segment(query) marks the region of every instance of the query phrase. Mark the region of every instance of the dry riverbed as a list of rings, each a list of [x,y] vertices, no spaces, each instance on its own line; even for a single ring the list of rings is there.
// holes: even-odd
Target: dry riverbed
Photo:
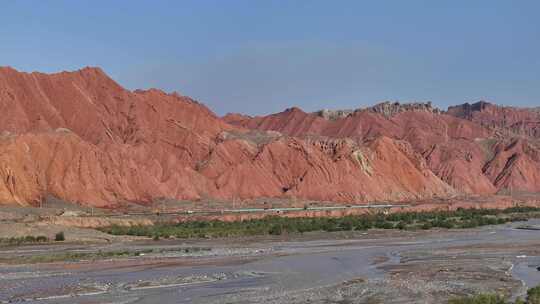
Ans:
[[[301,235],[289,235],[210,240],[164,240],[154,241],[140,238],[114,237],[97,233],[98,239],[105,235],[107,241],[80,243],[56,243],[41,245],[5,246],[0,248],[0,303],[280,303],[443,303],[450,297],[480,292],[493,291],[512,296],[520,295],[526,286],[540,282],[540,273],[536,269],[540,264],[540,231],[516,229],[523,222],[464,230],[440,230],[418,231],[372,230],[365,232],[309,233]],[[538,220],[531,220],[529,226],[538,224]],[[84,235],[92,235],[82,229]]]

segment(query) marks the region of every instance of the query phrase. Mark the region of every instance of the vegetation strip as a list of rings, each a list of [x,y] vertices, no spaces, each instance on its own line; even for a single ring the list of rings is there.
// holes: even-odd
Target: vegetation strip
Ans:
[[[527,296],[525,301],[519,298],[514,302],[507,301],[502,295],[494,294],[484,294],[452,299],[447,303],[452,304],[540,304],[540,286],[536,286],[538,287],[530,288],[527,292]]]
[[[0,245],[7,245],[11,246],[16,245],[30,244],[49,243],[50,241],[51,240],[47,237],[42,235],[37,236],[29,235],[28,236],[16,237],[4,238],[0,238]],[[61,242],[65,241],[65,237],[64,232],[59,232],[55,234],[54,242]]]
[[[391,229],[410,230],[440,228],[472,228],[480,226],[501,224],[517,221],[523,221],[540,215],[540,208],[530,207],[513,207],[506,209],[459,209],[455,211],[413,212],[386,214],[351,215],[338,218],[321,217],[317,218],[294,218],[271,216],[260,219],[254,219],[232,222],[228,222],[216,220],[206,221],[190,221],[178,223],[167,222],[146,226],[119,226],[115,225],[98,229],[113,235],[125,235],[153,237],[154,239],[174,237],[179,238],[212,238],[257,235],[280,235],[284,233],[301,233],[315,231],[357,231],[375,228],[380,229]]]

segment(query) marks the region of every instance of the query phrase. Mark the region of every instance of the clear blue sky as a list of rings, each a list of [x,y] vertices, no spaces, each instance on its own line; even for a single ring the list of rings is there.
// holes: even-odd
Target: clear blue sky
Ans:
[[[206,104],[217,113],[234,112],[261,114],[280,111],[295,104],[308,111],[324,108],[356,108],[384,100],[431,100],[441,107],[481,99],[507,105],[540,106],[540,1],[467,0],[459,1],[315,1],[196,0],[192,1],[3,1],[0,5],[0,65],[10,65],[20,70],[49,72],[77,69],[84,66],[100,66],[120,84],[130,89],[155,87],[191,96]]]

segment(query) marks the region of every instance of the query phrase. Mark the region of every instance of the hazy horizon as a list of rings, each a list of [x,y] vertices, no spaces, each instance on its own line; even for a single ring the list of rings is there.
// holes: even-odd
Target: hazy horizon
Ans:
[[[21,71],[57,72],[63,70],[74,70],[87,66],[98,66],[122,86],[132,90],[154,87],[167,91],[177,91],[202,102],[218,115],[233,112],[255,115],[274,113],[295,106],[309,112],[324,109],[353,109],[372,105],[385,100],[402,102],[427,101],[442,109],[452,105],[483,100],[507,106],[534,107],[540,105],[540,39],[540,21],[536,16],[540,3],[533,1],[512,2],[494,1],[435,3],[429,1],[373,2],[341,1],[338,5],[324,1],[272,2],[230,1],[226,3],[217,1],[166,1],[142,2],[77,1],[33,2],[6,2],[1,13],[0,42],[0,65],[13,67]]]

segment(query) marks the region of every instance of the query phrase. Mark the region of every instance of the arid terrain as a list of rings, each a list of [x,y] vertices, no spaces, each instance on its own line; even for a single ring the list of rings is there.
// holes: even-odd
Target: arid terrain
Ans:
[[[416,225],[399,227],[397,223],[383,229],[353,227],[330,233],[335,227],[301,233],[285,230],[277,235],[252,235],[217,237],[203,234],[189,237],[161,234],[161,238],[133,235],[105,233],[104,227],[147,227],[171,223],[170,229],[187,220],[207,221],[217,219],[234,221],[259,218],[275,214],[270,209],[259,212],[232,210],[227,213],[190,214],[180,213],[151,214],[142,212],[126,214],[104,210],[91,210],[56,201],[56,208],[41,208],[1,207],[0,213],[0,303],[312,303],[444,303],[450,298],[487,292],[495,292],[511,298],[524,295],[527,288],[540,284],[540,237],[539,209],[512,202],[508,210],[524,210],[515,214],[504,211],[476,213],[487,219],[515,217],[495,226],[487,222],[476,228],[460,225],[455,213],[448,208],[432,216],[430,229]],[[339,219],[346,215],[383,216],[394,222],[404,217],[391,218],[393,212],[414,212],[441,210],[442,202],[430,202],[402,208],[376,208],[366,213],[365,209],[334,209],[325,211],[297,210],[282,211],[281,217],[329,216]],[[459,207],[466,218],[473,214],[462,210],[479,205],[489,206],[489,201],[448,202],[445,207]],[[445,211],[458,229],[437,228],[434,220],[443,216]],[[229,228],[222,226],[221,230],[226,233]],[[62,240],[54,240],[61,232]],[[499,201],[492,206],[504,206]]]
[[[506,107],[483,101],[438,109],[429,102],[403,103],[387,102],[352,110],[325,110],[309,113],[295,107],[272,115],[252,117],[237,113],[219,117],[199,102],[175,92],[170,94],[155,89],[127,91],[97,67],[51,74],[21,72],[7,67],[0,68],[0,215],[0,303],[430,303],[443,303],[453,297],[493,291],[513,299],[539,283],[540,246],[537,215],[526,222],[512,211],[537,212],[540,205],[540,113],[538,109]],[[411,221],[387,220],[395,214],[411,214],[426,213]],[[187,222],[209,228],[177,228]],[[262,226],[269,216],[280,225]],[[379,219],[362,226],[362,216]],[[470,209],[493,212],[483,214]]]
[[[509,224],[462,230],[437,229],[426,231],[371,230],[363,232],[310,233],[306,234],[209,240],[162,240],[156,241],[135,237],[115,237],[87,229],[72,230],[67,234],[68,240],[77,236],[87,240],[43,245],[28,245],[0,247],[0,303],[289,303],[443,303],[451,297],[484,292],[497,292],[511,297],[522,296],[527,287],[540,283],[539,230],[514,229],[526,223]],[[536,219],[525,224],[531,226],[540,224]]]
[[[283,1],[169,1],[2,1],[0,11],[0,304],[458,304],[540,304],[540,1],[335,1],[305,0]]]
[[[177,92],[168,94],[156,89],[128,91],[97,68],[86,68],[76,71],[50,74],[22,72],[3,66],[0,70],[0,172],[0,205],[43,206],[50,197],[78,205],[111,208],[133,205],[152,206],[161,201],[198,202],[202,205],[222,203],[230,208],[242,204],[254,204],[263,207],[263,202],[278,200],[290,202],[306,201],[360,205],[375,201],[394,202],[447,198],[464,195],[525,194],[540,191],[540,151],[538,144],[540,113],[535,109],[505,107],[482,101],[450,107],[447,111],[433,107],[431,103],[404,103],[384,102],[370,107],[346,111],[324,110],[310,114],[294,107],[280,113],[257,117],[234,114],[218,117],[202,104]]]

